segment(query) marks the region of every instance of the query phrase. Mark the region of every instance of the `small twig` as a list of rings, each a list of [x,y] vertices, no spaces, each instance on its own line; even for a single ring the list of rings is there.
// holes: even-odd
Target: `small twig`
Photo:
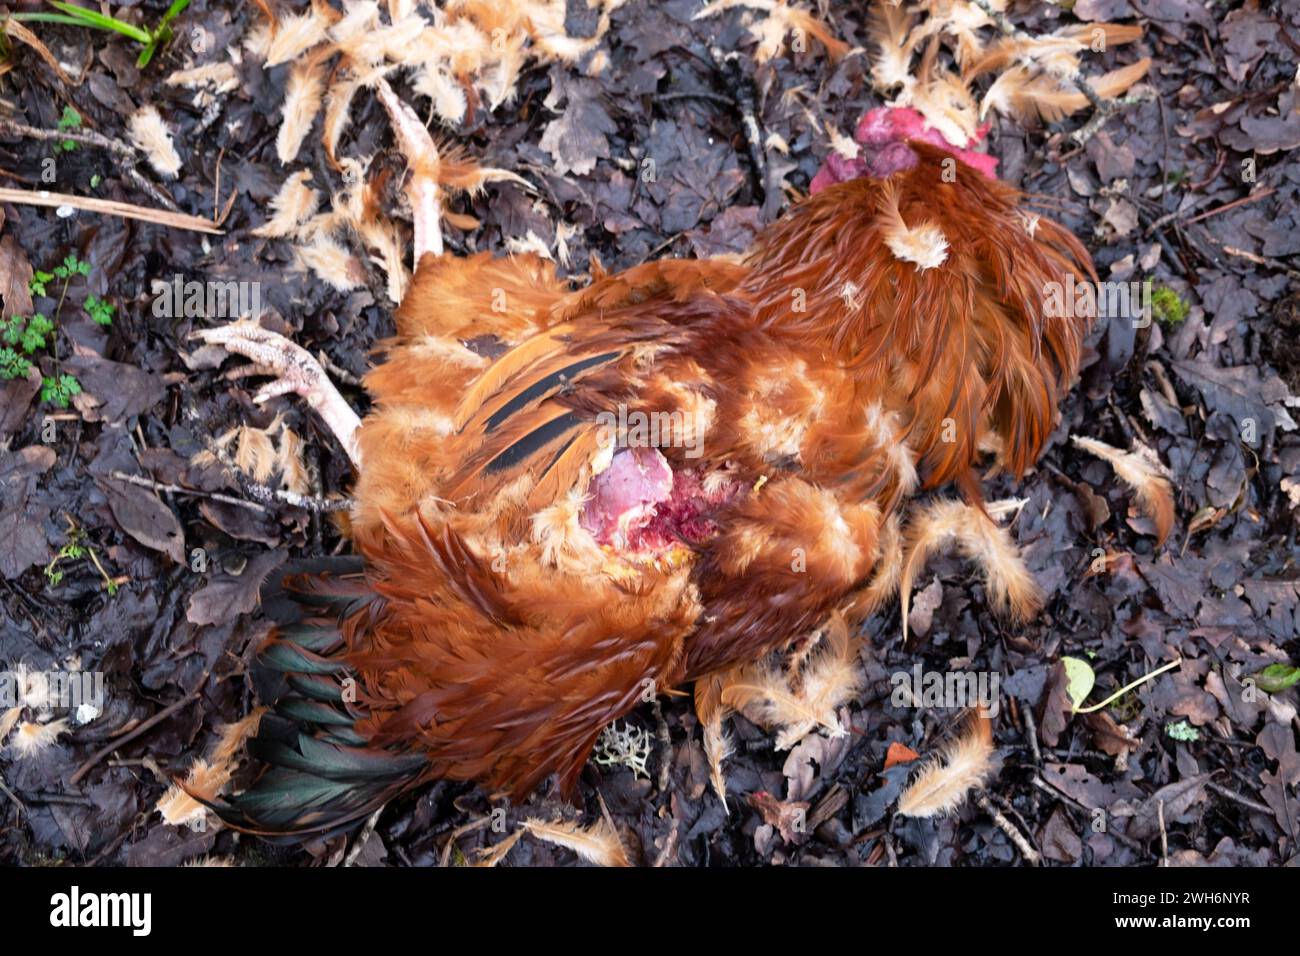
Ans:
[[[8,119],[0,119],[0,133],[10,133],[17,136],[42,141],[70,141],[107,150],[123,162],[121,172],[152,199],[172,212],[180,212],[175,202],[155,184],[142,175],[136,167],[139,157],[135,149],[122,141],[88,129],[42,129]]]
[[[728,106],[733,106],[732,102],[728,97],[708,91],[682,91],[662,94],[655,94],[652,99],[656,102],[666,102],[684,99],[707,99]]]
[[[1025,726],[1025,735],[1028,741],[1035,765],[1041,766],[1042,758],[1037,737],[1037,729],[1031,706],[1026,706],[1021,709],[1021,713]]]
[[[1188,219],[1180,221],[1185,225],[1190,225],[1220,214],[1255,202],[1265,198],[1276,192],[1276,187],[1266,187],[1250,194],[1201,213]]]
[[[664,845],[653,862],[652,867],[657,868],[664,867],[674,852],[678,842],[681,820],[674,818],[672,827],[665,839]]]
[[[1243,258],[1256,264],[1265,266],[1284,273],[1293,279],[1300,281],[1300,271],[1292,268],[1279,260],[1263,256],[1247,251],[1228,246],[1220,246],[1226,255],[1238,258]]]
[[[1041,856],[1028,840],[997,807],[993,806],[985,794],[980,792],[975,799],[976,804],[990,817],[997,826],[1013,843],[1019,850],[1026,861],[1032,866],[1037,866],[1041,864]]]
[[[1036,774],[1031,781],[1034,786],[1057,800],[1065,803],[1086,814],[1094,813],[1095,808],[1083,804],[1054,786],[1040,774]],[[1149,850],[1136,840],[1113,829],[1107,829],[1105,834],[1112,837],[1131,849],[1145,856],[1149,856]]]
[[[486,815],[478,819],[454,829],[444,845],[440,858],[440,866],[444,868],[449,867],[451,853],[460,837],[466,834],[486,827],[492,822],[491,817]]]
[[[209,453],[224,467],[229,471],[246,495],[265,506],[287,505],[315,513],[325,513],[348,510],[354,502],[349,498],[326,499],[297,493],[284,489],[276,489],[252,480],[233,461],[226,450],[213,438],[205,424],[201,421],[197,409],[187,400],[182,406],[184,415],[195,427],[194,431]]]
[[[1090,101],[1094,101],[1096,108],[1089,120],[1081,127],[1070,134],[1070,138],[1080,146],[1086,144],[1100,129],[1111,116],[1120,111],[1123,107],[1142,102],[1144,98],[1131,96],[1107,101],[1093,100],[1098,96],[1081,74],[1076,74],[1070,78],[1077,87],[1087,95],[1091,93]]]
[[[205,498],[265,513],[267,509],[261,504],[221,493],[207,492],[158,482],[148,478],[114,470],[109,475],[113,478],[134,485],[151,488],[156,491],[181,494]]]
[[[0,792],[3,792],[17,807],[20,814],[28,812],[26,807],[22,800],[19,799],[7,785],[1,774],[0,777]]]
[[[768,197],[768,167],[758,115],[759,111],[753,81],[741,71],[735,58],[728,60],[727,55],[718,47],[710,46],[707,51],[717,74],[728,83],[734,97],[730,104],[739,112],[748,154],[758,188],[765,205]]]
[[[1164,800],[1162,799],[1157,801],[1157,812],[1161,843],[1161,861],[1159,865],[1166,868],[1169,866],[1168,857],[1168,841],[1164,815]]]
[[[1271,817],[1275,814],[1273,809],[1263,803],[1251,799],[1212,782],[1208,782],[1205,787],[1212,792],[1223,798],[1236,803],[1252,811],[1261,813]]]
[[[66,206],[88,212],[117,216],[160,225],[218,235],[223,234],[221,230],[204,218],[166,210],[158,210],[123,202],[51,192],[13,189],[0,187],[0,202],[6,202],[55,208]]]
[[[135,150],[123,142],[89,129],[41,129],[7,118],[0,118],[0,134],[6,133],[21,137],[45,141],[70,141],[85,145],[91,145],[108,150],[127,162],[133,164],[138,160]]]
[[[343,863],[343,867],[352,867],[359,856],[367,842],[374,832],[384,807],[380,806],[370,817],[354,842]]]
[[[656,697],[652,704],[656,720],[656,737],[660,754],[660,762],[657,784],[658,793],[667,793],[670,780],[672,753],[671,739],[668,726],[663,714],[659,701]]]
[[[1188,192],[1194,193],[1199,192],[1213,183],[1226,164],[1227,154],[1220,146],[1216,153],[1216,161],[1209,174],[1203,179],[1194,183],[1189,183],[1187,188]]]

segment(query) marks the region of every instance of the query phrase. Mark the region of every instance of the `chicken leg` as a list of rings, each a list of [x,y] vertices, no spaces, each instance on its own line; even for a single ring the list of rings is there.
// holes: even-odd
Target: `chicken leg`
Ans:
[[[242,320],[214,329],[198,330],[193,335],[210,344],[222,345],[229,351],[248,357],[266,374],[273,376],[274,380],[260,388],[253,400],[259,404],[279,395],[297,394],[307,401],[337,438],[356,469],[362,465],[356,435],[361,420],[327,376],[320,363],[307,351],[283,336],[263,328],[253,320]]]
[[[273,381],[262,387],[254,398],[259,404],[279,395],[296,394],[304,398],[336,436],[357,470],[362,465],[356,435],[361,421],[311,354],[285,337],[258,326],[256,317],[217,328],[195,331],[196,337],[253,360]],[[394,93],[382,77],[377,84],[378,97],[390,116],[399,149],[406,156],[411,173],[406,192],[412,208],[414,232],[414,263],[416,270],[426,252],[440,257],[444,249],[439,224],[438,151],[431,137],[412,109]]]

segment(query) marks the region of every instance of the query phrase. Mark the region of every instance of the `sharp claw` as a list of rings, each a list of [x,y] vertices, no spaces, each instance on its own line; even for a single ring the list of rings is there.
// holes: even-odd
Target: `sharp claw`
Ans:
[[[273,398],[287,394],[300,394],[304,397],[309,397],[304,393],[311,391],[300,384],[293,382],[285,378],[279,378],[259,388],[253,399],[255,404],[261,405]]]
[[[263,328],[254,322],[242,321],[211,329],[195,330],[191,335],[209,343],[221,345],[231,352],[248,358],[256,364],[260,373],[274,376],[274,380],[260,387],[253,400],[260,405],[276,397],[288,394],[298,394],[307,400],[339,439],[354,464],[360,466],[360,453],[355,439],[360,420],[328,378],[319,361],[304,349],[279,334]]]

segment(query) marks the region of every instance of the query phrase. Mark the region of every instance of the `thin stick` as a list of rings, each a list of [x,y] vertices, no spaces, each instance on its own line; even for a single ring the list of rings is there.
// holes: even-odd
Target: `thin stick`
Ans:
[[[1219,796],[1236,803],[1252,811],[1262,813],[1270,817],[1274,815],[1274,810],[1261,802],[1250,799],[1213,782],[1207,782],[1206,788]]]
[[[88,129],[58,129],[54,130],[38,128],[7,118],[0,118],[0,132],[43,141],[70,141],[85,145],[92,145],[112,152],[128,162],[134,163],[138,158],[133,148],[121,141]]]
[[[664,867],[675,851],[678,841],[681,822],[679,818],[674,817],[673,825],[665,839],[664,845],[652,864],[653,868]]]
[[[114,470],[109,477],[134,485],[150,488],[159,492],[168,492],[205,498],[246,508],[263,513],[268,511],[263,505],[225,494],[208,492],[158,482],[148,478]]]
[[[985,794],[981,793],[976,798],[976,803],[993,821],[1020,851],[1025,860],[1032,866],[1041,865],[1041,856],[1028,841],[1025,837],[997,807],[993,806]]]
[[[1073,807],[1078,810],[1087,814],[1092,814],[1096,809],[1080,802],[1053,785],[1040,774],[1036,774],[1031,781],[1032,785],[1054,798]],[[1136,840],[1113,829],[1107,829],[1105,834],[1117,840],[1137,852],[1145,856],[1149,855],[1149,850]]]
[[[195,432],[208,452],[231,473],[242,490],[255,501],[263,505],[288,505],[316,513],[326,513],[351,509],[353,502],[350,498],[327,499],[301,494],[284,489],[276,489],[254,481],[245,474],[231,458],[226,449],[215,440],[203,424],[197,409],[189,401],[182,403],[182,410],[186,419],[195,425]]]
[[[1168,856],[1168,841],[1164,815],[1164,800],[1162,799],[1157,802],[1158,820],[1161,840],[1161,858],[1160,867],[1169,867]]]
[[[370,817],[361,832],[358,836],[343,863],[343,867],[352,867],[359,856],[370,837],[374,832],[384,807],[380,806]]]
[[[173,200],[155,184],[140,173],[136,167],[139,157],[135,149],[120,140],[86,129],[53,130],[37,128],[8,119],[0,119],[0,131],[42,141],[71,141],[104,149],[113,154],[122,161],[122,173],[135,185],[156,202],[173,212],[179,213],[179,209]]]
[[[1025,727],[1025,735],[1028,741],[1035,764],[1041,767],[1042,757],[1037,737],[1037,729],[1031,707],[1025,706],[1021,711]]]
[[[1227,246],[1222,246],[1224,253],[1234,257],[1246,259],[1258,265],[1262,265],[1285,273],[1293,279],[1300,280],[1300,272],[1288,266],[1279,260],[1255,254],[1249,251]]]
[[[13,792],[6,784],[2,776],[0,776],[0,792],[3,792],[15,805],[21,814],[27,812],[27,807]]]
[[[1266,187],[1250,194],[1198,214],[1181,222],[1188,225],[1199,222],[1214,216],[1266,198],[1276,192],[1276,187]]]
[[[153,209],[128,203],[47,191],[36,191],[7,188],[0,188],[0,202],[8,202],[46,207],[56,207],[67,206],[84,211],[138,220],[160,225],[218,235],[224,232],[206,219],[182,213]]]

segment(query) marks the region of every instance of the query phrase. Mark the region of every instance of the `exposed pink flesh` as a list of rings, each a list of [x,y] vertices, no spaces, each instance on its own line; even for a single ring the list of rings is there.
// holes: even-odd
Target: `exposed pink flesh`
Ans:
[[[892,108],[882,107],[868,111],[859,122],[854,139],[862,148],[859,156],[849,160],[833,152],[814,178],[809,190],[814,194],[831,185],[863,176],[883,178],[916,165],[918,157],[905,144],[909,141],[919,141],[942,148],[989,178],[996,178],[997,158],[972,148],[979,145],[989,129],[988,123],[979,127],[974,137],[962,147],[948,142],[939,131],[930,127],[920,113],[909,108]]]
[[[616,452],[607,468],[591,481],[580,524],[600,542],[629,552],[654,553],[665,551],[681,541],[701,541],[719,530],[710,516],[714,510],[734,497],[741,487],[739,482],[723,482],[712,494],[706,493],[697,472],[687,469],[674,473],[665,458],[657,449],[637,447]]]
[[[602,543],[612,543],[621,532],[625,535],[628,529],[653,513],[654,505],[670,498],[673,486],[673,473],[663,455],[655,448],[637,447],[616,452],[607,468],[592,480],[581,523]]]

